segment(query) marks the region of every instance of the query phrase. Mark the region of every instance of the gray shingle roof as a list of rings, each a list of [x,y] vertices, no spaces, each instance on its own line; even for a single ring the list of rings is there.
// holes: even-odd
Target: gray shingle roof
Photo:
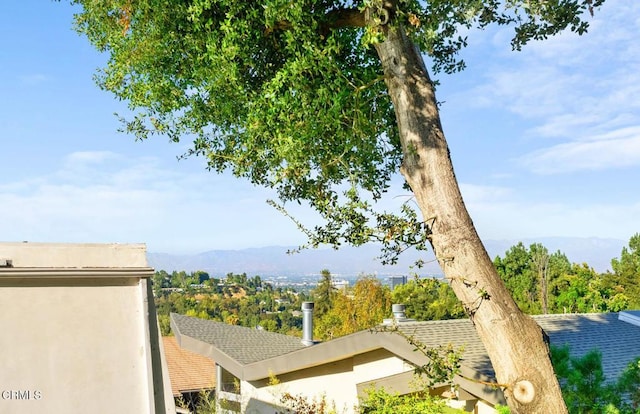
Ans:
[[[618,313],[601,313],[599,314],[570,314],[536,315],[532,317],[542,327],[549,336],[551,344],[555,346],[569,345],[572,356],[583,356],[596,347],[602,354],[602,365],[607,380],[615,380],[633,359],[640,356],[640,327],[618,319]],[[464,347],[463,361],[464,365],[488,376],[493,376],[494,373],[485,349],[470,321],[466,319],[455,320],[401,323],[398,328],[406,335],[411,336],[431,347],[452,343],[456,347]]]
[[[180,334],[214,345],[218,349],[242,364],[248,364],[282,355],[305,347],[301,342],[301,338],[256,329],[233,325],[176,314],[170,315],[180,328]]]
[[[484,346],[478,337],[474,327],[470,320],[466,319],[459,319],[457,320],[450,320],[419,322],[408,322],[399,324],[398,329],[402,331],[405,335],[412,337],[429,347],[434,347],[451,344],[456,348],[464,347],[463,364],[485,375],[493,376],[493,369]]]
[[[556,346],[562,346],[566,344],[570,346],[571,356],[582,356],[596,347],[602,354],[602,366],[607,380],[615,380],[633,359],[640,357],[640,327],[618,319],[618,313],[602,313],[600,314],[543,315],[533,316],[539,325],[546,331],[550,338],[551,343]]]
[[[634,358],[640,357],[640,327],[618,319],[618,313],[604,313],[600,314],[572,314],[538,315],[532,316],[548,334],[553,345],[560,346],[569,344],[573,356],[582,356],[594,348],[598,348],[602,354],[603,369],[608,380],[615,380],[618,376]],[[300,338],[174,314],[171,315],[179,327],[180,334],[211,344],[241,364],[249,364],[280,356],[305,348],[307,352],[315,352],[313,347],[306,347],[301,343]],[[456,347],[464,347],[463,362],[465,366],[489,377],[493,377],[494,373],[485,349],[469,319],[454,320],[400,323],[398,327],[405,335],[410,336],[431,347],[450,344]],[[363,350],[369,346],[367,337],[360,335]]]

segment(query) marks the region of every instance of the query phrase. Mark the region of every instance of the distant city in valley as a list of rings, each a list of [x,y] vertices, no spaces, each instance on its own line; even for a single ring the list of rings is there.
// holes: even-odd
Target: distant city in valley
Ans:
[[[424,252],[408,251],[402,255],[396,265],[382,265],[378,258],[380,254],[379,247],[373,244],[356,248],[346,247],[336,250],[330,248],[310,250],[305,250],[299,253],[287,254],[292,247],[277,246],[236,250],[213,250],[200,253],[179,255],[167,253],[148,252],[149,265],[157,270],[191,272],[201,270],[218,277],[231,273],[243,273],[265,277],[276,283],[280,282],[284,284],[298,283],[303,284],[310,283],[315,284],[322,269],[329,269],[336,279],[354,280],[361,275],[374,275],[381,279],[387,279],[392,276],[404,275],[411,277],[414,273],[421,277],[440,277],[442,273],[431,251]],[[605,272],[611,269],[611,259],[619,257],[623,246],[627,245],[627,240],[596,238],[576,238],[548,237],[550,238],[511,240],[486,240],[485,245],[490,257],[503,256],[506,251],[520,241],[526,246],[535,243],[541,243],[552,253],[559,250],[567,256],[571,263],[586,263],[598,272]],[[417,259],[422,259],[425,263],[422,268],[412,267]]]

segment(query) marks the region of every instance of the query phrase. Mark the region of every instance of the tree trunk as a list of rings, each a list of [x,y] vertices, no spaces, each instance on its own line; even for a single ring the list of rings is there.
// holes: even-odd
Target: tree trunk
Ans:
[[[400,26],[386,25],[384,41],[375,46],[381,60],[389,92],[395,109],[404,156],[401,171],[413,191],[425,221],[431,230],[430,241],[440,266],[454,291],[465,307],[491,359],[498,382],[502,385],[509,406],[514,413],[563,413],[567,412],[549,357],[549,349],[542,330],[535,321],[520,311],[496,271],[476,231],[462,199],[449,154],[449,150],[441,126],[434,90],[421,55]]]

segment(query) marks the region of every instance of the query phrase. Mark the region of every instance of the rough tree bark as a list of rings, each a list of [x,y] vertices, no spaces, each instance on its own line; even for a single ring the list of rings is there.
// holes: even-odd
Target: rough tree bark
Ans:
[[[389,92],[395,108],[404,158],[401,172],[412,189],[424,219],[430,229],[430,242],[441,267],[452,288],[467,310],[491,359],[498,383],[503,384],[505,396],[513,413],[563,413],[567,412],[549,357],[549,349],[543,332],[534,320],[520,311],[496,271],[477,233],[464,204],[454,172],[441,124],[433,86],[421,55],[401,26],[385,25],[385,41],[375,46],[382,63]]]

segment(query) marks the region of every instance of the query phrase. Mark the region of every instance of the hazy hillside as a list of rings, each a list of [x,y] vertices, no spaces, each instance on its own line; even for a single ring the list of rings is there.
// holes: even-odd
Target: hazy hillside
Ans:
[[[362,273],[384,276],[396,274],[409,274],[409,267],[420,256],[415,252],[407,252],[396,266],[384,266],[375,258],[380,254],[375,244],[357,248],[345,247],[337,251],[330,249],[307,250],[296,254],[287,254],[288,247],[279,246],[238,250],[214,250],[192,255],[174,255],[166,253],[148,253],[149,265],[158,270],[183,270],[187,271],[204,270],[213,275],[224,275],[230,272],[240,273],[245,272],[251,275],[273,276],[280,275],[300,275],[317,274],[323,269],[329,269],[332,273],[348,276],[355,276]],[[522,240],[526,246],[536,242],[543,243],[552,253],[559,249],[566,254],[570,261],[580,263],[585,262],[600,272],[610,269],[610,259],[620,256],[621,248],[627,244],[624,240],[593,238],[544,238]],[[513,240],[486,240],[485,244],[491,258],[502,254],[510,247],[518,242]],[[441,270],[433,260],[432,252],[423,253],[423,260],[430,262],[417,272],[422,275],[440,274]]]

